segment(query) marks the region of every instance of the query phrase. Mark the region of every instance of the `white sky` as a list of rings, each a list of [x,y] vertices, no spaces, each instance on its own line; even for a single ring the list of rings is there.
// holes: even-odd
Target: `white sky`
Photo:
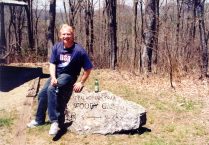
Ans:
[[[34,0],[34,4],[38,4],[39,9],[43,9],[45,5],[49,5],[49,0]],[[57,0],[56,3],[57,10],[60,11],[60,9],[64,9],[63,6],[63,0],[59,0]],[[122,2],[128,5],[132,5],[132,0],[117,0],[118,2]],[[94,3],[97,8],[99,4],[99,0],[94,0]],[[103,0],[100,0],[100,3],[102,7]],[[67,5],[69,0],[64,0],[66,3]]]
[[[49,5],[49,0],[33,0],[38,2],[36,3],[38,4],[40,9],[41,9],[45,6],[43,5]],[[63,0],[61,0],[57,0],[56,3],[57,11],[63,10],[64,8],[63,9]],[[119,2],[124,4],[124,3],[128,5],[132,6],[133,0],[117,0],[118,4]],[[94,0],[94,3],[97,8],[99,4],[99,0]],[[100,3],[102,7],[103,0],[100,0]],[[167,0],[167,1],[167,2],[172,1],[177,1],[175,0]],[[159,1],[161,2],[165,2],[166,0],[161,0]],[[64,1],[66,1],[66,3],[67,5],[69,0],[65,0]],[[208,2],[209,2],[209,0],[205,0]]]

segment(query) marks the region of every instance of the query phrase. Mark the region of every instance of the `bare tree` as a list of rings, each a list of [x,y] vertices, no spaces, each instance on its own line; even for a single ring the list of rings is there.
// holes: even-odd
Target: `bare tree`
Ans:
[[[21,52],[21,47],[23,39],[23,31],[25,19],[25,15],[24,11],[25,12],[23,8],[18,6],[19,7],[15,6],[11,6],[9,7],[11,16],[9,27],[10,30],[9,30],[11,33],[11,26],[12,26],[14,31],[13,31],[15,38],[15,46],[16,50],[15,51],[19,53],[20,56]]]
[[[28,27],[27,25],[28,31],[29,46],[29,48],[33,49],[34,47],[34,41],[33,26],[33,0],[29,0],[27,1],[28,3],[27,7],[26,5],[25,8],[27,16],[27,21]]]
[[[64,10],[65,16],[65,20],[69,25],[69,21],[68,17],[69,17],[67,13],[66,4],[64,0],[63,1]]]
[[[84,2],[84,6],[85,14],[84,12],[85,22],[85,26],[86,38],[85,36],[86,40],[86,48],[88,53],[91,59],[92,57],[93,59],[93,51],[94,35],[93,20],[94,11],[93,4],[93,0],[89,1],[91,0],[85,0]]]
[[[141,22],[141,26],[140,35],[139,34],[140,38],[140,43],[143,44],[144,42],[144,20],[143,5],[143,0],[140,0],[140,8],[141,20],[140,18]],[[139,52],[139,62],[138,60],[139,68],[140,72],[142,72],[142,67],[143,69],[142,62],[142,49],[143,49],[142,45],[138,46],[140,47]]]
[[[181,12],[182,14],[183,2],[185,1],[177,0],[177,18],[176,22],[177,20],[176,25],[176,53],[178,56],[179,52],[178,54],[179,50],[179,38],[180,36],[179,37],[180,33],[179,35],[180,31],[180,21],[182,16],[180,15],[182,15]]]
[[[4,31],[5,26],[3,25],[5,25],[3,19],[4,21],[4,6],[1,2],[0,7],[0,52],[1,50],[0,54],[3,54],[3,56],[6,49],[6,42],[5,29]]]
[[[156,0],[155,5],[155,13],[156,11],[155,16],[156,22],[154,36],[155,34],[154,39],[153,54],[153,60],[152,58],[153,64],[153,69],[154,73],[157,73],[157,69],[158,55],[158,44],[159,28],[159,23],[160,19],[159,21],[160,18],[159,5],[160,0]]]
[[[137,12],[138,0],[133,0],[133,21],[132,25],[133,23],[132,30],[132,45],[133,53],[133,57],[132,62],[133,60],[132,64],[134,69],[136,66],[136,55],[137,49],[136,51],[137,47],[136,45],[137,43]]]
[[[75,20],[76,16],[76,15],[79,10],[81,6],[81,4],[83,0],[69,0],[69,15],[70,19],[69,19],[71,27],[72,26],[74,26],[76,22],[75,23],[76,18]]]
[[[207,40],[208,38],[206,36],[205,24],[204,17],[204,10],[205,0],[196,0],[195,2],[195,6],[196,12],[198,19],[199,23],[199,27],[200,43],[200,48],[201,62],[200,67],[201,65],[201,78],[207,77],[208,75],[207,76],[208,66],[208,51]]]
[[[38,23],[39,25],[39,20],[44,9],[38,9],[38,5],[35,5],[34,8],[34,33],[35,41],[36,55],[38,53],[38,49],[40,44],[40,40],[39,37],[41,36],[38,36],[38,31],[39,33],[38,29],[39,31],[38,25],[39,27]]]
[[[90,57],[91,55],[93,60],[94,50],[93,52],[94,42],[94,11],[93,0],[91,0],[89,8],[90,10],[90,53],[91,51]]]
[[[107,16],[108,34],[108,40],[111,52],[110,50],[110,68],[114,70],[116,66],[117,62],[117,33],[116,35],[117,31],[116,14],[116,0],[105,0]]]
[[[56,0],[50,0],[50,4],[49,15],[49,22],[48,29],[48,33],[47,37],[48,35],[47,41],[48,39],[48,58],[50,55],[51,49],[54,43],[54,30],[55,26],[56,10]]]
[[[145,10],[145,24],[146,22],[145,36],[144,41],[145,45],[143,49],[142,62],[143,60],[143,68],[146,73],[152,71],[152,55],[154,44],[155,35],[156,27],[156,0],[148,0],[146,1]]]

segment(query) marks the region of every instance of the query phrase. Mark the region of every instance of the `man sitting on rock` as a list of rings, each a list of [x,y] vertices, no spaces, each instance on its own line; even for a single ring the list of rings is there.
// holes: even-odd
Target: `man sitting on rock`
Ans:
[[[59,129],[60,128],[64,127],[65,116],[64,112],[73,90],[76,92],[80,92],[83,87],[85,82],[90,74],[91,70],[93,66],[84,48],[75,42],[74,41],[74,29],[70,26],[66,24],[63,24],[60,30],[60,38],[62,41],[57,43],[52,47],[52,51],[51,53],[49,70],[50,72],[50,77],[45,84],[43,88],[39,93],[38,98],[38,106],[36,114],[36,118],[26,125],[30,128],[45,124],[46,112],[48,108],[48,114],[50,122],[52,123],[49,132],[50,135],[56,135]],[[79,82],[76,82],[81,70],[83,67],[84,71]]]

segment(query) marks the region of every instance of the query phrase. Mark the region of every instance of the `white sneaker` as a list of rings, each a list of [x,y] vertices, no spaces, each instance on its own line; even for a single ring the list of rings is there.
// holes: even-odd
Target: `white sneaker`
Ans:
[[[49,132],[49,135],[56,135],[59,129],[58,124],[57,122],[53,122],[51,125]]]
[[[38,122],[34,120],[31,121],[31,122],[27,124],[28,129],[29,128],[33,128],[38,126],[39,125],[41,124],[38,124]]]

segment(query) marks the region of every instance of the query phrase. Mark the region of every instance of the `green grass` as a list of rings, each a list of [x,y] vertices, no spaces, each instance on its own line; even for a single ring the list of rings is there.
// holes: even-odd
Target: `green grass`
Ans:
[[[174,94],[176,98],[176,104],[174,104],[174,110],[178,112],[192,112],[196,113],[200,111],[203,106],[201,105],[203,105],[202,102],[198,101],[195,101],[190,99],[186,99],[186,97],[182,96],[181,96]]]
[[[183,91],[173,90],[166,86],[168,88],[163,88],[161,85],[161,79],[155,88],[151,87],[155,85],[145,84],[139,84],[140,80],[124,80],[116,70],[116,72],[107,70],[94,70],[85,85],[86,88],[91,91],[94,91],[94,82],[96,78],[99,80],[100,90],[107,90],[127,100],[132,101],[141,105],[147,109],[147,124],[144,126],[153,131],[149,132],[146,132],[142,134],[136,134],[132,135],[128,134],[122,135],[105,135],[107,136],[99,135],[101,136],[93,135],[77,135],[73,133],[69,133],[65,134],[63,138],[55,144],[62,144],[78,142],[78,145],[82,144],[86,144],[93,145],[91,144],[117,145],[124,145],[128,144],[139,145],[179,145],[196,144],[200,143],[195,139],[200,137],[203,143],[209,143],[209,132],[201,121],[197,119],[200,113],[204,106],[200,99],[199,100],[190,96],[185,96],[185,93]],[[29,135],[33,135],[43,139],[48,135],[49,125],[45,125],[34,129],[29,129]],[[198,97],[202,94],[198,94],[194,97]],[[196,120],[194,119],[196,116]]]
[[[176,125],[172,124],[168,124],[170,125],[165,126],[165,131],[169,133],[174,132],[176,127]]]
[[[13,123],[13,118],[0,118],[0,127],[10,127]]]
[[[38,135],[40,135],[40,133],[45,133],[43,132],[47,133],[50,127],[50,124],[45,125],[47,124],[43,125],[33,128],[28,129],[28,132],[31,133]]]
[[[171,145],[167,143],[162,139],[158,138],[154,138],[156,139],[151,139],[151,140],[144,143],[144,145]]]
[[[9,112],[4,111],[6,110],[0,110],[0,127],[7,127],[5,128],[11,127],[12,124],[13,126],[14,120],[15,120],[17,115],[16,115],[15,111]]]
[[[203,136],[207,135],[208,137],[208,132],[205,128],[204,126],[197,124],[195,124],[194,127],[194,132],[195,130],[194,135],[197,136]]]

